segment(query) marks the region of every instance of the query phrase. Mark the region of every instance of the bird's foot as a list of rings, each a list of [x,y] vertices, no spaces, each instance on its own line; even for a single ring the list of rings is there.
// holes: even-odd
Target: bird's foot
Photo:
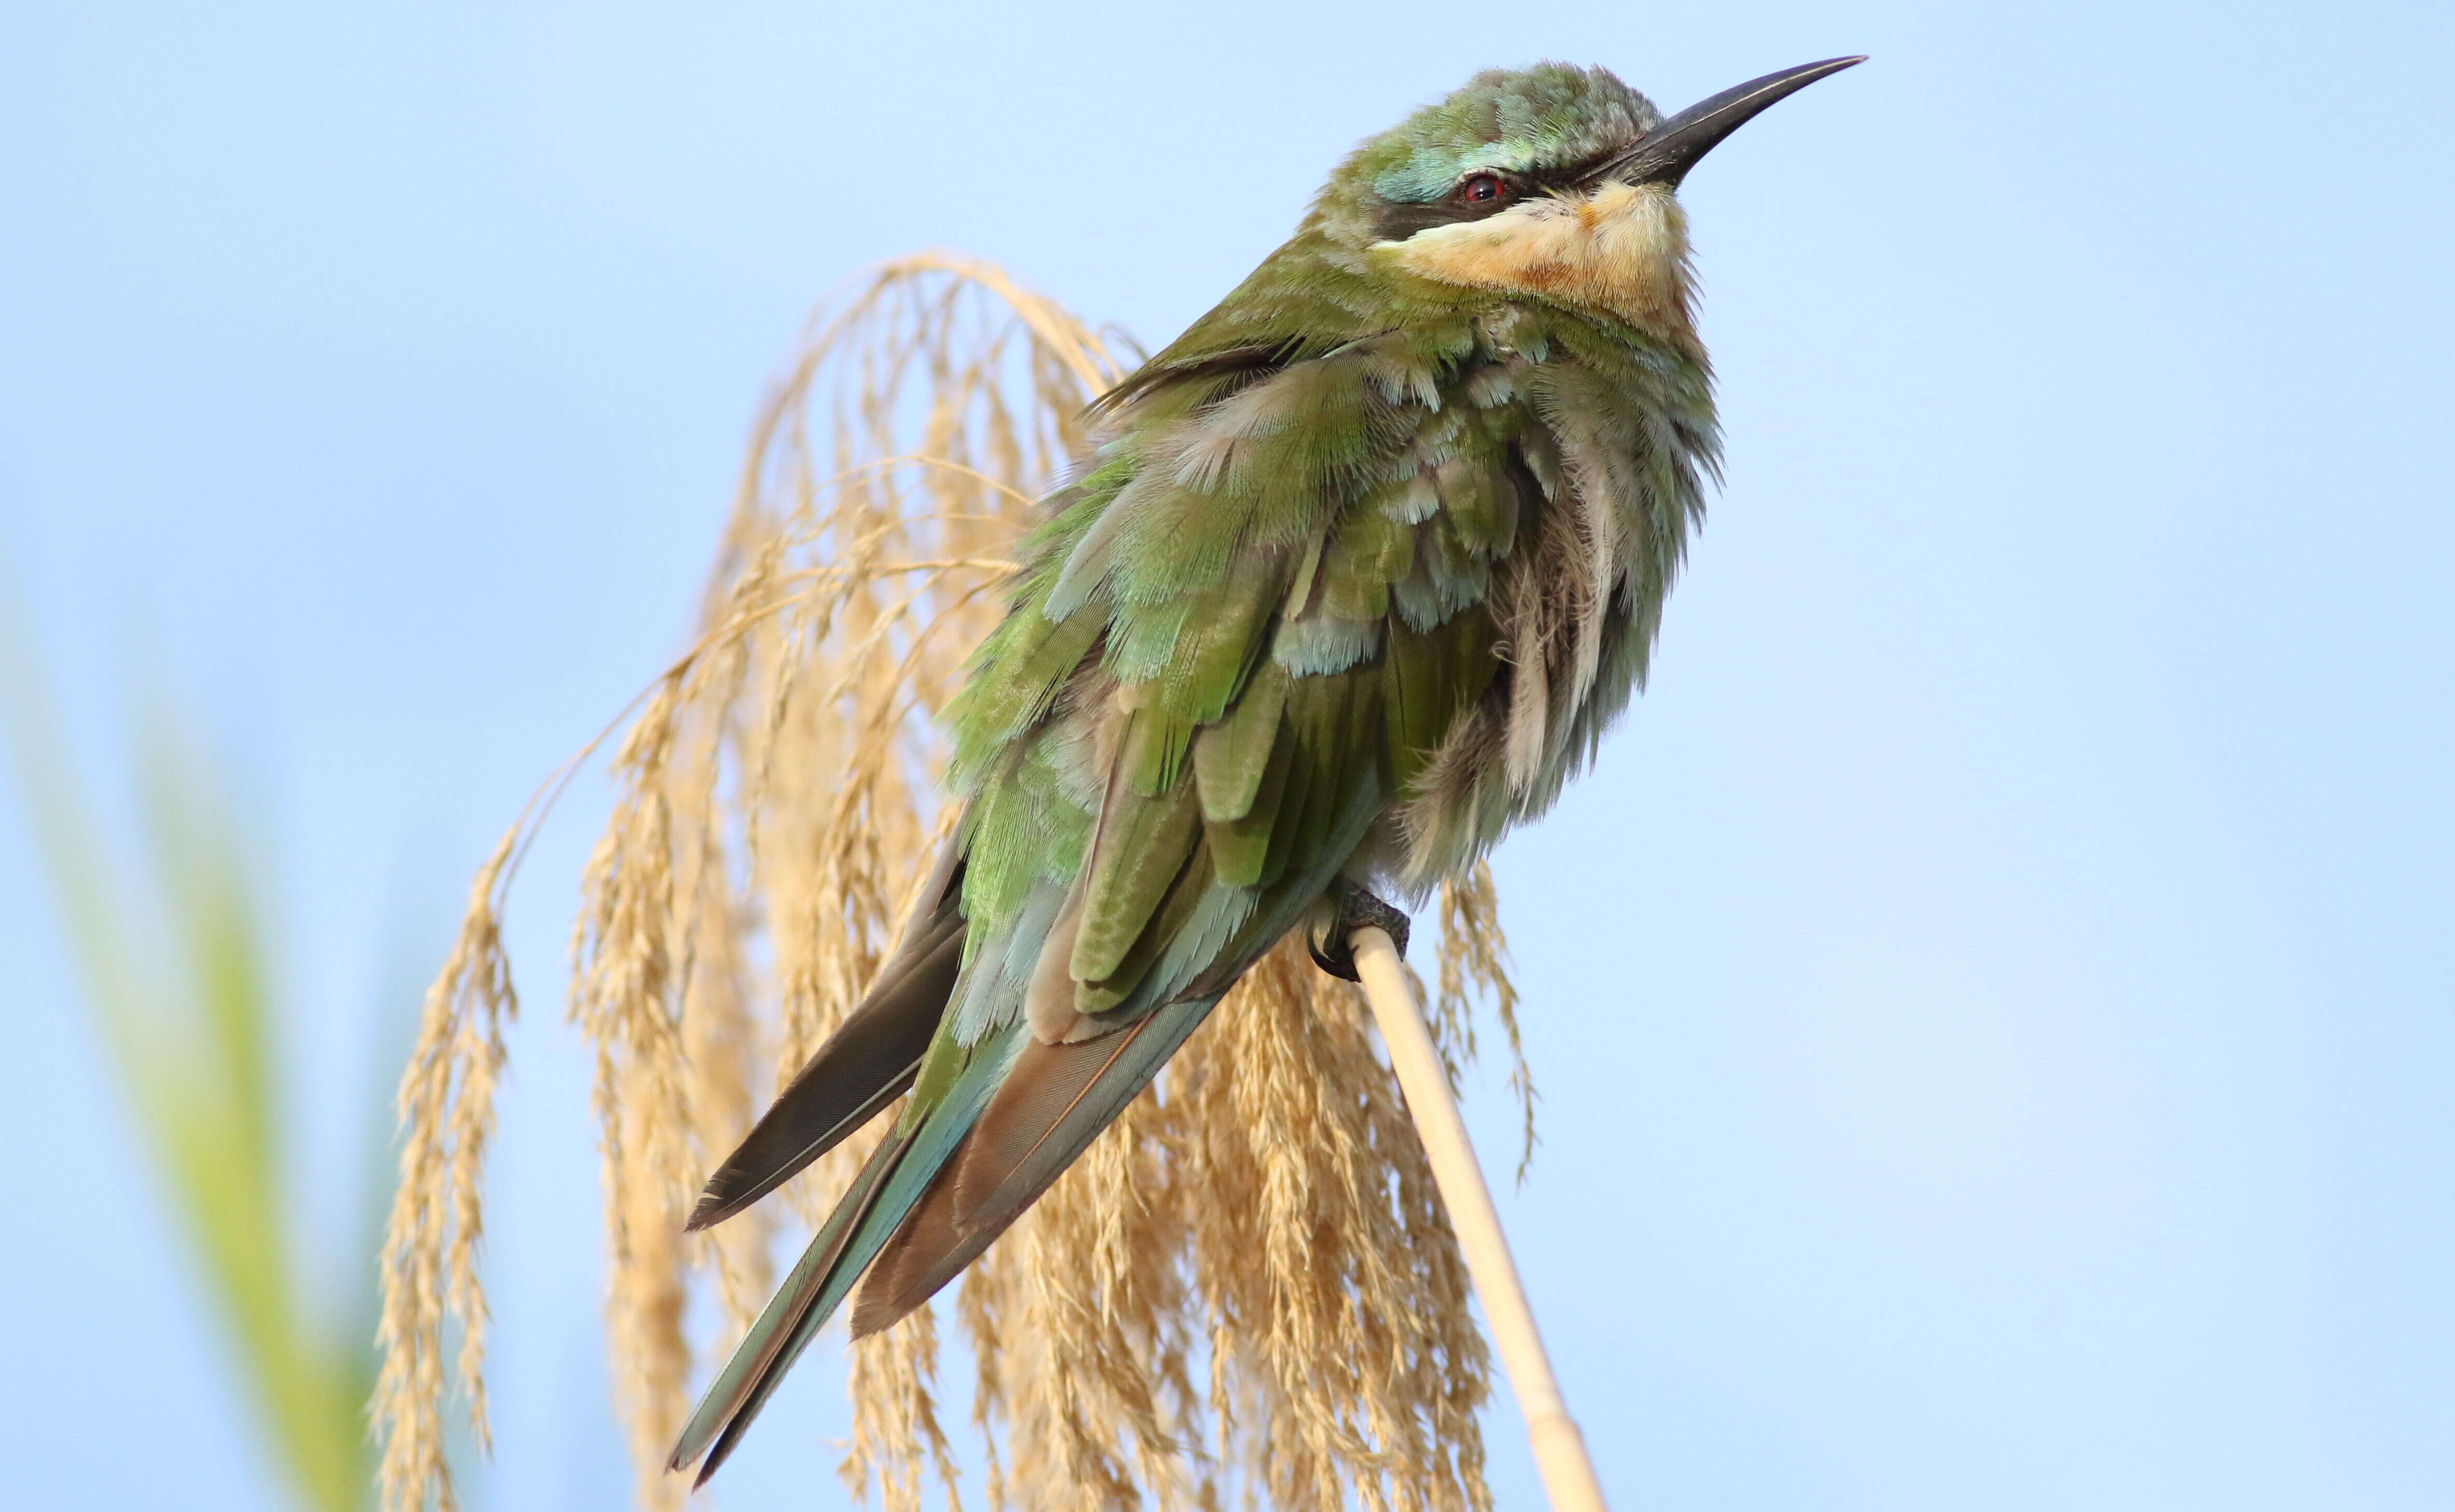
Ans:
[[[1360,886],[1342,878],[1333,882],[1329,894],[1337,908],[1326,930],[1312,934],[1308,942],[1310,957],[1323,971],[1352,983],[1359,979],[1350,938],[1356,929],[1370,926],[1386,931],[1403,959],[1409,939],[1410,925],[1410,916]]]

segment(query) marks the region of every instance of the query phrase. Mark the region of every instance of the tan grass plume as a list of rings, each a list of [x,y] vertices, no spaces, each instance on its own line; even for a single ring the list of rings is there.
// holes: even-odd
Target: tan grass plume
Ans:
[[[1084,445],[1082,408],[1124,371],[1110,341],[987,263],[938,252],[886,263],[822,306],[759,420],[691,646],[637,702],[616,746],[617,804],[584,873],[570,1012],[593,1051],[609,1247],[609,1350],[644,1508],[678,1506],[686,1482],[661,1466],[688,1408],[695,1359],[684,1323],[695,1298],[714,1297],[728,1347],[767,1294],[774,1203],[700,1236],[681,1232],[697,1185],[861,995],[951,817],[936,795],[943,753],[931,719],[997,615],[1016,538]],[[1355,992],[1284,945],[1248,974],[1151,1089],[965,1278],[952,1311],[971,1360],[970,1417],[985,1446],[990,1508],[1061,1512],[1265,1505],[1298,1512],[1488,1509],[1476,1415],[1488,1393],[1488,1356],[1469,1312],[1469,1285],[1420,1149]],[[456,1393],[485,1445],[482,1176],[506,1022],[518,1009],[497,917],[518,857],[558,788],[552,783],[478,873],[456,948],[431,991],[401,1092],[401,1173],[383,1251],[382,1367],[374,1403],[386,1512],[454,1506],[442,1419]],[[957,1459],[939,1382],[939,1318],[929,1308],[849,1351],[855,1430],[839,1470],[889,1512],[958,1501]],[[1472,1003],[1489,1003],[1516,1053],[1515,1005],[1488,872],[1443,892],[1434,1026],[1452,1069],[1473,1054]],[[831,1206],[869,1149],[857,1139],[785,1189],[802,1224]],[[1523,1060],[1512,1077],[1532,1135]]]

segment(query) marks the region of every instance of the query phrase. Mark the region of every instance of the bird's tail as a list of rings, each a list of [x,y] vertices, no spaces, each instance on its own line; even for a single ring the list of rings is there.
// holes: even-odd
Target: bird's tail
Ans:
[[[733,1449],[800,1353],[868,1272],[854,1319],[855,1338],[878,1332],[919,1306],[987,1247],[1125,1108],[1201,1021],[1216,998],[1171,1003],[1105,1036],[1072,1044],[1043,1044],[1021,1023],[1000,1029],[971,1048],[945,1094],[883,1141],[710,1388],[681,1435],[669,1464],[680,1471],[703,1459],[695,1484],[704,1483]]]
[[[872,1157],[712,1384],[678,1441],[668,1467],[678,1471],[705,1457],[694,1485],[703,1483],[726,1459],[803,1348],[834,1313],[862,1273],[905,1220],[986,1104],[1028,1034],[1016,1025],[977,1045],[947,1094],[924,1116],[894,1129]]]
[[[882,969],[870,991],[709,1179],[685,1229],[701,1230],[749,1206],[857,1131],[911,1086],[957,979],[964,940],[964,920],[950,906],[916,929],[913,940]]]
[[[964,1268],[1036,1200],[1143,1089],[1205,1018],[1218,998],[1209,997],[1167,1004],[1105,1036],[1073,1043],[1045,1043],[1026,1038],[939,1174],[882,1247],[855,1307],[851,1329],[856,1340],[883,1331],[925,1301]]]

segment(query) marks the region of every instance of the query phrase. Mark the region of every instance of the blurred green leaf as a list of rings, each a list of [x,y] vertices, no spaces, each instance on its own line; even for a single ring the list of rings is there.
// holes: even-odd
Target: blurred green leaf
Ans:
[[[352,1512],[370,1501],[370,1459],[361,1418],[371,1381],[371,1302],[357,1300],[344,1327],[317,1315],[294,1270],[295,1240],[281,1155],[287,1133],[274,1052],[274,1019],[258,897],[240,823],[218,773],[159,698],[143,725],[141,796],[149,891],[123,888],[69,756],[24,599],[11,576],[0,573],[0,717],[24,806],[86,988],[86,997],[172,1200],[182,1211],[204,1276],[225,1317],[273,1443],[303,1504],[329,1512]],[[356,1288],[371,1299],[372,1251]]]

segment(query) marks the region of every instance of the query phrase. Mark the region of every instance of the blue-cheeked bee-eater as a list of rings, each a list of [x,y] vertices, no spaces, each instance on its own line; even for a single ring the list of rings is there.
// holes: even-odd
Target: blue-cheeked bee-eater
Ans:
[[[862,998],[710,1180],[689,1226],[706,1227],[748,1206],[911,1092],[892,1128],[697,1408],[671,1460],[712,1475],[808,1341],[852,1292],[855,1337],[884,1329],[943,1287],[1027,1208],[1150,1080],[1244,970],[1292,930],[1304,929],[1325,968],[1351,976],[1348,932],[1365,921],[1404,929],[1385,895],[1416,901],[1549,806],[1636,690],[1718,446],[1708,359],[1697,339],[1680,181],[1700,157],[1760,110],[1860,58],[1835,58],[1763,76],[1668,118],[1609,71],[1553,64],[1485,73],[1349,155],[1293,234],[1222,302],[1094,404],[1092,448],[1027,538],[1006,616],[979,649],[945,716],[961,825],[905,934]]]

